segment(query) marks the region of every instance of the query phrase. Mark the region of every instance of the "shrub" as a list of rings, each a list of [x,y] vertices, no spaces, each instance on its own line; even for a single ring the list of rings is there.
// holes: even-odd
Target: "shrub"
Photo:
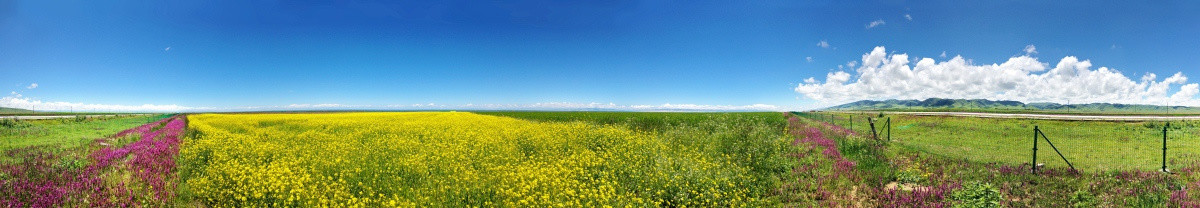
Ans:
[[[13,128],[20,127],[23,125],[22,124],[19,120],[11,119],[0,119],[0,126],[7,128]]]
[[[1095,196],[1091,193],[1085,190],[1078,190],[1071,195],[1070,202],[1073,207],[1095,207],[1099,204],[1097,204]]]
[[[972,182],[964,185],[963,188],[957,191],[952,194],[952,199],[956,201],[954,207],[999,207],[999,203],[1002,198],[1002,195],[996,187],[989,183]]]

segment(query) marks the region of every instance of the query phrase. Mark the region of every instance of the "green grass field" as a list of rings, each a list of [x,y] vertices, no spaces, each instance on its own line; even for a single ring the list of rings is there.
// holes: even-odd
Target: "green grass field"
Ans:
[[[1013,119],[983,119],[977,118],[893,116],[893,141],[874,140],[862,121],[855,122],[855,135],[845,129],[850,123],[846,120],[829,119],[829,114],[799,113],[788,119],[804,143],[814,147],[806,154],[801,153],[800,173],[794,183],[784,185],[787,198],[799,207],[1118,207],[1194,207],[1200,204],[1200,194],[1192,190],[1200,189],[1200,160],[1191,153],[1172,153],[1171,175],[1156,171],[1160,164],[1152,158],[1135,162],[1129,157],[1153,158],[1156,152],[1143,146],[1122,147],[1099,139],[1057,139],[1048,128],[1046,133],[1081,172],[1070,171],[1044,142],[1039,147],[1039,161],[1049,165],[1033,174],[1028,161],[1032,144],[1032,125],[1046,126],[1052,129],[1071,129],[1070,133],[1058,133],[1081,137],[1106,137],[1137,134],[1137,128],[1154,129],[1154,123],[1136,122],[1125,123],[1044,121]],[[1025,134],[1002,134],[1008,130],[1025,128],[1029,128]],[[1023,142],[1010,143],[1007,139],[1030,142],[1023,147],[1012,148],[1008,145],[1022,146]],[[1185,123],[1177,131],[1194,131]],[[1129,138],[1129,143],[1140,142],[1138,138]],[[856,115],[856,120],[865,119],[867,115]],[[1080,150],[1084,144],[1093,149]],[[1194,150],[1172,147],[1184,151]]]
[[[1037,126],[1075,167],[1082,171],[1134,170],[1158,170],[1162,164],[1162,131],[1165,123],[1161,121],[1131,122],[1087,121],[1064,121],[1021,119],[894,115],[884,115],[891,118],[894,145],[938,155],[967,159],[972,161],[1017,164],[1032,162],[1033,128]],[[1193,157],[1200,154],[1200,121],[1173,121],[1168,131],[1168,162],[1184,157]],[[1068,167],[1044,139],[1039,139],[1038,162],[1055,167]],[[855,114],[854,130],[870,135],[865,117],[877,117],[878,113],[865,114]],[[835,124],[849,127],[849,113],[834,113]],[[828,113],[822,113],[818,119],[828,120]],[[877,123],[877,128],[883,128],[882,123]]]
[[[72,148],[90,143],[95,139],[109,136],[120,131],[141,125],[157,118],[157,116],[120,116],[118,117],[72,118],[37,120],[9,120],[0,121],[5,125],[0,125],[0,151],[5,151],[13,149],[34,146],[54,146],[64,149]]]

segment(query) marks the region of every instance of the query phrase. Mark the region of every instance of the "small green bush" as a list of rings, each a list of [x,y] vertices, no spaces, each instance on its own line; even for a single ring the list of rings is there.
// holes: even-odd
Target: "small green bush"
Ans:
[[[970,182],[964,185],[963,188],[957,191],[952,194],[952,199],[956,201],[955,205],[952,207],[968,207],[972,208],[987,207],[999,207],[999,203],[1002,198],[1002,195],[996,187],[989,183]]]
[[[1085,190],[1078,190],[1071,195],[1070,202],[1072,205],[1072,207],[1097,207],[1096,197],[1091,193]]]
[[[0,127],[11,128],[15,128],[22,127],[26,126],[26,124],[19,120],[11,119],[0,119]]]

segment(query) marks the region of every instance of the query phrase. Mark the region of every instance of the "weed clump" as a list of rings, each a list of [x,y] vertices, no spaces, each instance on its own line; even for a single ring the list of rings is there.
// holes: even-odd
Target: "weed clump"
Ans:
[[[974,208],[979,207],[999,207],[1000,200],[1004,197],[995,186],[990,183],[972,182],[964,185],[962,189],[953,193],[951,198],[957,202],[953,207],[970,207]]]

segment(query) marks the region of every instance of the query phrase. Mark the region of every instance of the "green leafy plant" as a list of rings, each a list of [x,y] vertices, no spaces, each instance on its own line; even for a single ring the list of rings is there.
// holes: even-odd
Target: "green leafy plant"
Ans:
[[[10,128],[25,127],[24,123],[18,120],[12,119],[0,119],[0,127]]]
[[[999,202],[1003,197],[999,190],[990,183],[971,182],[964,185],[963,188],[953,193],[952,197],[956,202],[954,207],[999,207]]]
[[[1074,192],[1071,196],[1070,201],[1073,207],[1095,207],[1098,205],[1096,200],[1097,200],[1095,196],[1091,193],[1085,190],[1079,190]]]
[[[923,181],[931,175],[922,169],[924,169],[921,163],[915,162],[897,173],[896,181],[904,183],[917,183]]]

